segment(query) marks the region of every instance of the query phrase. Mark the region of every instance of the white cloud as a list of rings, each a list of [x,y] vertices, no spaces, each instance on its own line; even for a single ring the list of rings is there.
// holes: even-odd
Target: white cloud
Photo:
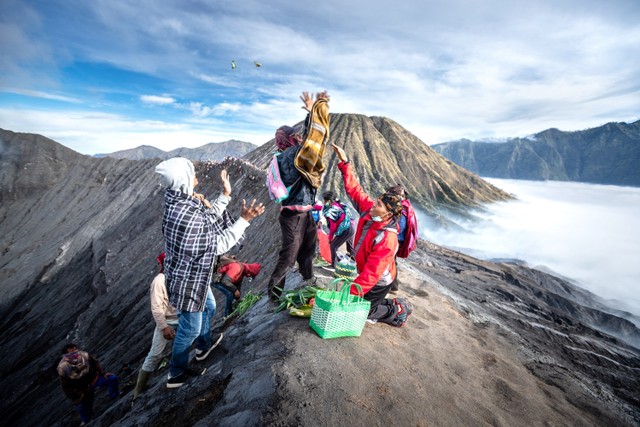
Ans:
[[[142,95],[141,97],[140,95],[140,100],[144,103],[160,105],[166,105],[175,103],[175,99],[171,97],[166,96],[146,95]]]
[[[31,97],[53,100],[71,103],[78,103],[82,102],[79,99],[59,94],[26,89],[12,88],[7,88],[3,90],[8,93],[14,93]]]
[[[559,274],[578,281],[583,287],[606,299],[614,299],[628,303],[636,314],[640,314],[640,285],[637,280],[640,275],[640,217],[637,213],[640,209],[640,188],[635,188],[560,182],[540,182],[488,179],[495,185],[517,196],[520,200],[491,205],[486,213],[479,214],[483,221],[466,223],[467,233],[449,232],[442,230],[427,229],[425,233],[427,238],[435,242],[458,248],[486,258],[518,258],[526,261],[531,266],[545,266]]]
[[[83,154],[109,153],[143,145],[151,145],[166,151],[181,147],[193,148],[213,142],[219,142],[236,139],[254,143],[260,145],[271,138],[270,133],[259,128],[225,127],[221,122],[185,123],[176,123],[153,120],[131,120],[120,115],[79,110],[62,112],[54,112],[38,110],[0,109],[0,128],[21,132],[41,134]]]

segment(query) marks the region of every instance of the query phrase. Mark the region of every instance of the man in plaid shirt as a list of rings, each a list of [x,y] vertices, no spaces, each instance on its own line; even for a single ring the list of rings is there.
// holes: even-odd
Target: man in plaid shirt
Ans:
[[[178,309],[179,323],[174,342],[167,388],[179,388],[189,376],[203,375],[204,371],[196,371],[188,368],[190,346],[196,341],[196,360],[204,360],[219,341],[212,345],[208,331],[210,327],[210,318],[215,310],[215,302],[209,286],[213,272],[214,256],[225,253],[239,241],[250,220],[264,213],[264,206],[253,201],[248,208],[243,200],[241,217],[225,229],[223,214],[230,200],[231,187],[226,170],[221,173],[223,192],[212,204],[192,190],[198,183],[193,164],[186,158],[173,158],[160,163],[155,169],[166,189],[164,198],[163,233],[165,237],[165,274],[170,304]]]

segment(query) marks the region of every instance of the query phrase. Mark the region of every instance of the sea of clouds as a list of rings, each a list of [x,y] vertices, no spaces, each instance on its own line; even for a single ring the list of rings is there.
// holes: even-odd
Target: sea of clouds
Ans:
[[[516,196],[518,200],[490,204],[484,212],[477,212],[477,221],[465,220],[455,220],[464,230],[455,230],[429,227],[420,230],[423,236],[431,241],[484,259],[501,258],[515,258],[523,260],[531,267],[544,267],[560,275],[577,281],[580,286],[604,298],[612,301],[612,305],[640,315],[640,188],[588,184],[571,182],[486,179],[492,184]]]

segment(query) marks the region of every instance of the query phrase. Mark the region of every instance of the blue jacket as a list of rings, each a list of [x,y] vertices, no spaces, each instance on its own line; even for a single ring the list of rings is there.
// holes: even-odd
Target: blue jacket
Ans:
[[[287,187],[292,186],[289,193],[289,197],[280,203],[283,208],[299,211],[311,211],[315,202],[316,190],[311,185],[294,166],[294,161],[297,154],[301,147],[299,146],[294,146],[286,149],[277,157],[278,165],[282,181]]]

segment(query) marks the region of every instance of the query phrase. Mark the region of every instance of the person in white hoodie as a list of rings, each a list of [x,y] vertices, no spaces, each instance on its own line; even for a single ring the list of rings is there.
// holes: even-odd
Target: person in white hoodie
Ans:
[[[209,354],[213,345],[207,333],[203,334],[201,330],[210,328],[210,316],[202,316],[207,304],[214,301],[209,285],[212,279],[214,258],[226,252],[234,246],[242,236],[250,221],[264,212],[264,206],[253,200],[249,207],[243,199],[241,217],[228,227],[224,228],[222,215],[230,200],[231,186],[226,169],[221,172],[223,191],[213,203],[209,203],[203,196],[193,192],[198,183],[193,163],[187,159],[178,157],[161,162],[154,170],[160,175],[162,183],[165,187],[163,220],[162,229],[165,240],[165,277],[170,303],[178,310],[178,328],[174,341],[167,384],[167,388],[177,388],[184,384],[188,376],[200,376],[205,372],[188,368],[190,346],[196,341],[196,356],[200,361]]]

